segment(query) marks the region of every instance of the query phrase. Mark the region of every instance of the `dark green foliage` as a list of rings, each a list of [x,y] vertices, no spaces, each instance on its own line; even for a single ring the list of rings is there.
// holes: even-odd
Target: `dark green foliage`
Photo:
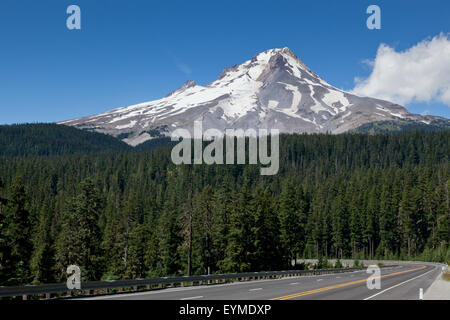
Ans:
[[[327,260],[332,258],[361,260],[367,258],[446,260],[450,255],[449,161],[450,149],[450,131],[428,133],[420,132],[372,136],[359,134],[327,135],[283,135],[280,141],[280,172],[274,176],[260,176],[259,165],[174,165],[170,159],[171,147],[162,145],[151,151],[129,151],[93,153],[89,152],[43,156],[28,152],[28,156],[0,156],[0,176],[4,186],[0,188],[0,284],[62,281],[68,264],[79,264],[84,279],[112,279],[178,275],[232,272],[283,269],[292,267],[293,259],[321,257],[320,267],[328,267]],[[13,150],[24,147],[19,144]]]
[[[446,130],[450,129],[450,120],[443,118],[437,119],[429,119],[428,123],[424,123],[406,119],[399,120],[393,121],[380,121],[368,123],[364,124],[357,128],[351,132],[373,134],[395,133],[416,131],[418,130],[426,132],[433,132],[442,130]]]
[[[86,131],[67,126],[54,124],[21,124],[19,125],[4,125],[0,126],[0,156],[57,155],[79,153],[95,153],[111,151],[125,151],[132,149],[123,142],[111,136],[95,132]]]
[[[5,210],[5,206],[7,203],[7,199],[3,197],[3,183],[0,179],[0,284],[6,284],[10,282],[9,279],[14,276],[14,267],[11,262],[11,248],[8,235],[9,230],[7,222],[7,218]]]
[[[254,246],[255,240],[252,230],[252,226],[254,225],[254,201],[247,182],[246,180],[237,195],[230,213],[230,225],[228,235],[226,239],[227,243],[224,259],[219,264],[221,268],[230,272],[244,272],[252,270],[252,261],[255,250]]]
[[[170,146],[174,146],[177,142],[172,142],[170,137],[162,137],[161,138],[157,138],[146,141],[143,143],[136,146],[135,149],[137,151],[149,151],[162,147]]]
[[[33,281],[35,283],[49,283],[54,282],[56,278],[55,270],[55,250],[53,240],[50,235],[51,219],[49,215],[49,211],[42,211],[37,231],[34,249],[34,253],[31,262],[31,269]]]
[[[280,241],[280,234],[279,236],[280,224],[276,210],[276,206],[272,203],[270,193],[268,189],[264,190],[257,190],[254,201],[255,212],[254,213],[255,217],[253,230],[254,238],[254,246],[255,250],[253,258],[254,264],[252,269],[269,270],[276,270],[286,267],[282,263],[282,254],[281,249],[283,245]]]
[[[115,137],[118,139],[121,140],[131,137],[129,136],[132,136],[133,133],[129,132],[125,132],[127,133],[121,133]]]
[[[32,249],[31,234],[32,230],[30,214],[27,207],[27,195],[21,178],[16,178],[13,182],[5,207],[3,208],[5,216],[3,220],[5,227],[2,234],[7,243],[8,248],[4,254],[7,257],[5,262],[7,270],[6,272],[7,284],[16,284],[27,283],[30,279],[30,261],[32,253]]]
[[[305,226],[307,211],[306,203],[303,197],[302,185],[294,186],[292,183],[288,182],[284,186],[280,198],[278,216],[280,227],[280,244],[284,251],[283,254],[286,262],[285,264],[288,268],[293,260],[300,256],[303,252],[305,245]]]
[[[102,253],[100,247],[101,236],[100,231],[98,226],[98,222],[103,206],[102,202],[94,184],[89,178],[81,183],[76,196],[70,200],[62,216],[61,231],[57,240],[56,268],[63,279],[67,266],[74,264],[80,266],[82,273],[83,280],[90,280],[99,279],[103,272]]]

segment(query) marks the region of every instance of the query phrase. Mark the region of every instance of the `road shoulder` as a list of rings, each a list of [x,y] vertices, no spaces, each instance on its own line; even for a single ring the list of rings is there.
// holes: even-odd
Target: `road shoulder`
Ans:
[[[441,271],[435,280],[425,293],[424,296],[424,300],[450,300],[450,281],[443,280],[442,277],[442,273]]]

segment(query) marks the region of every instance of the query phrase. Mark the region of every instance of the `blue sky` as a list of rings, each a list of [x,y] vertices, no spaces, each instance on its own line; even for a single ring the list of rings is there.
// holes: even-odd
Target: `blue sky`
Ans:
[[[289,47],[315,72],[336,87],[348,90],[355,86],[354,77],[368,77],[372,68],[362,61],[374,58],[382,42],[399,51],[408,49],[424,39],[450,32],[450,1],[444,0],[387,0],[348,0],[344,1],[290,0],[227,1],[207,0],[176,1],[136,0],[131,1],[97,0],[41,0],[1,0],[0,5],[0,123],[51,122],[99,113],[114,108],[159,98],[182,85],[187,80],[193,79],[201,85],[215,80],[225,67],[244,62],[260,52],[275,47]],[[434,101],[406,105],[411,112],[418,113],[428,110],[430,114],[450,117],[450,106]],[[382,30],[369,30],[366,26],[366,8],[371,4],[380,5],[382,12]],[[81,7],[82,30],[67,30],[66,25],[66,9],[71,3]]]

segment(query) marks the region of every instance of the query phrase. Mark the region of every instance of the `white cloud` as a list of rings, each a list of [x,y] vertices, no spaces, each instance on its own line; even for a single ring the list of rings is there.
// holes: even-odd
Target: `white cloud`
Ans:
[[[183,63],[179,62],[177,63],[176,64],[177,68],[186,75],[190,75],[192,72],[192,71],[189,66]]]
[[[384,44],[380,44],[373,66],[372,72],[367,79],[355,78],[355,87],[353,91],[356,95],[374,97],[405,105],[412,102],[430,102],[435,101],[444,103],[450,107],[450,34],[441,34],[433,38],[424,40],[416,45],[403,52],[397,52],[392,48]]]
[[[190,75],[192,72],[191,68],[186,64],[181,61],[180,60],[180,59],[171,52],[169,52],[170,57],[171,56],[174,63],[178,70],[185,74],[186,75]]]

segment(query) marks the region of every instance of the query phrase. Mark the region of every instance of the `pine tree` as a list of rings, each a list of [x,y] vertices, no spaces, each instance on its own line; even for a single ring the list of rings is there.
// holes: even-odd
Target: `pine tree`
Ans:
[[[400,203],[400,212],[402,224],[404,240],[406,244],[407,254],[408,258],[411,258],[416,249],[417,239],[417,226],[418,218],[420,215],[420,192],[417,187],[413,185],[414,183],[412,175],[408,175],[405,184],[401,202]]]
[[[367,201],[365,206],[366,210],[365,209],[364,225],[363,236],[367,245],[367,254],[369,259],[373,259],[375,253],[376,231],[376,227],[378,207],[377,205],[378,199],[374,186],[366,194]]]
[[[192,276],[192,267],[193,263],[192,259],[193,255],[193,240],[194,218],[194,212],[192,183],[190,183],[187,197],[182,206],[182,212],[179,219],[180,226],[181,230],[180,235],[181,233],[182,243],[180,249],[182,250],[186,250],[187,260],[187,276]]]
[[[361,200],[361,191],[354,181],[351,181],[349,187],[348,192],[349,202],[349,217],[350,241],[352,249],[352,259],[358,256],[361,244],[362,244],[362,220],[363,218],[361,212],[362,207]]]
[[[389,257],[396,251],[397,247],[396,241],[397,225],[397,208],[395,203],[395,199],[393,195],[393,191],[388,178],[384,182],[380,198],[380,213],[379,224],[380,234],[379,232],[380,240],[380,245],[382,249],[382,253],[384,257]]]
[[[106,272],[105,277],[109,280],[124,278],[127,266],[128,256],[127,257],[128,251],[127,241],[128,239],[122,219],[116,216],[117,217],[111,217],[106,224],[102,245],[101,245],[104,255],[106,266]]]
[[[302,252],[304,247],[304,237],[305,207],[304,200],[300,196],[302,195],[302,191],[297,192],[296,189],[290,181],[284,185],[280,198],[280,208],[279,212],[280,228],[280,238],[287,267],[290,266],[292,261],[296,259],[298,254]],[[300,186],[296,187],[301,190]]]
[[[6,216],[6,238],[8,239],[11,252],[10,264],[15,272],[9,280],[9,284],[26,284],[31,280],[30,263],[33,247],[31,240],[32,230],[32,226],[30,214],[27,208],[27,195],[21,178],[19,176],[13,183],[11,187],[7,203],[5,208]]]
[[[279,222],[272,203],[271,204],[269,191],[266,189],[265,191],[257,190],[254,201],[255,213],[255,221],[253,229],[255,242],[254,243],[255,251],[253,259],[255,265],[257,265],[260,270],[277,270],[283,267],[283,262],[279,242]]]
[[[230,226],[230,217],[232,209],[232,200],[236,197],[231,188],[231,182],[223,181],[220,188],[214,193],[214,207],[215,213],[213,217],[215,226],[212,237],[214,252],[214,261],[216,261],[216,267],[218,272],[226,272],[221,268],[222,262],[225,256],[226,249],[228,245],[228,238]]]
[[[7,285],[10,283],[10,279],[13,277],[14,273],[11,262],[11,248],[10,243],[7,232],[8,229],[7,220],[5,209],[5,205],[7,204],[7,199],[0,195],[0,285]],[[3,184],[0,179],[0,192],[3,188]]]
[[[252,197],[246,180],[237,197],[236,203],[231,212],[230,217],[230,229],[227,241],[227,246],[224,259],[220,262],[222,270],[226,272],[241,272],[250,271],[252,268],[252,260],[254,252],[254,242],[252,230],[254,222],[254,212],[251,207]]]
[[[60,278],[66,278],[65,272],[68,266],[73,264],[79,266],[81,270],[81,275],[83,280],[99,280],[103,272],[102,253],[100,245],[101,243],[101,236],[98,224],[98,219],[103,209],[103,203],[92,180],[88,179],[80,184],[78,194],[69,202],[63,217],[62,228],[58,238],[56,258],[57,260],[57,270],[59,270]]]
[[[52,215],[48,206],[44,206],[40,214],[40,219],[38,227],[37,236],[35,242],[35,246],[31,263],[31,268],[33,280],[34,283],[51,283],[55,281],[55,255],[52,237],[50,233],[51,231]]]
[[[214,232],[214,223],[213,200],[211,196],[213,191],[210,185],[207,185],[197,197],[195,203],[195,222],[196,229],[194,233],[195,235],[195,247],[198,255],[199,265],[203,274],[208,274],[211,272],[211,268],[214,264],[213,260],[213,241],[212,237]]]
[[[131,231],[130,238],[130,242],[129,249],[127,271],[126,269],[125,277],[129,279],[143,278],[147,275],[146,256],[146,251],[150,233],[146,225],[138,225]]]
[[[161,217],[159,233],[160,241],[160,250],[159,269],[164,276],[175,275],[182,273],[182,262],[180,258],[180,253],[179,249],[182,242],[178,209],[179,211],[179,206],[175,196],[171,194],[164,204],[163,213]]]
[[[331,207],[332,215],[332,224],[333,228],[332,235],[336,257],[341,259],[345,257],[347,245],[347,239],[346,234],[348,234],[348,228],[347,209],[344,198],[345,191],[341,189],[336,196],[332,202]]]
[[[438,205],[436,209],[437,213],[437,225],[436,227],[437,231],[437,236],[440,246],[446,246],[450,248],[450,213],[449,188],[450,180],[446,180],[442,185],[437,188],[436,196]]]

